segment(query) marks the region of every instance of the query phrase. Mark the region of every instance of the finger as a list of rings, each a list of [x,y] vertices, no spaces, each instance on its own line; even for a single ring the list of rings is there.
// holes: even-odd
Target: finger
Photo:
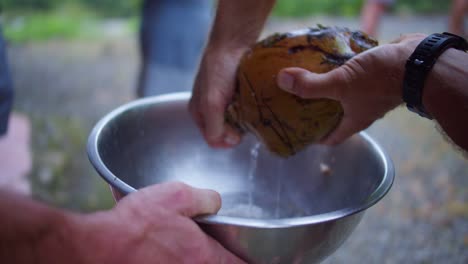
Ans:
[[[162,196],[159,202],[160,205],[175,211],[184,216],[191,217],[208,214],[214,214],[221,208],[221,199],[220,194],[212,190],[195,188],[180,182],[171,182],[169,183],[160,184],[158,189],[161,190],[158,195],[156,191],[152,194]]]
[[[218,91],[214,90],[213,92],[206,97],[205,101],[201,103],[202,110],[201,111],[204,127],[204,133],[205,139],[210,146],[215,147],[231,147],[237,145],[240,141],[240,135],[234,130],[229,128],[229,126],[223,121],[225,120],[224,115],[227,104],[226,98]]]
[[[291,93],[303,98],[324,98],[340,100],[338,90],[347,84],[341,68],[338,68],[329,72],[320,74],[313,73],[304,69],[298,68],[284,68],[278,74],[277,79],[277,83],[280,88]]]
[[[194,120],[197,125],[199,125],[199,121],[200,116],[199,112],[197,108],[198,100],[199,99],[194,96],[193,95],[189,101],[188,106],[188,110]]]
[[[224,124],[224,128],[223,143],[219,146],[225,148],[230,148],[237,145],[241,142],[242,136],[240,132],[229,125],[228,124]]]
[[[320,141],[321,144],[329,145],[333,146],[341,143],[346,139],[351,136],[358,131],[354,129],[354,125],[351,119],[349,118],[343,117],[343,118],[337,127],[327,136]]]
[[[204,130],[205,130],[203,122],[203,119],[201,114],[197,107],[198,103],[198,102],[197,98],[193,97],[192,97],[189,102],[188,108],[193,120],[203,135],[205,134]]]

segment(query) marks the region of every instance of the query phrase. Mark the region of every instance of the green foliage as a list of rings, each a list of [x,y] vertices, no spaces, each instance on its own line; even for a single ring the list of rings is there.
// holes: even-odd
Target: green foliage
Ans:
[[[108,186],[89,165],[89,161],[86,157],[85,149],[89,128],[85,125],[83,121],[75,117],[51,116],[44,117],[33,113],[28,113],[35,129],[38,133],[32,134],[34,165],[33,173],[30,176],[33,194],[35,198],[56,206],[67,208],[79,211],[92,211],[110,208],[114,203],[111,193]]]
[[[124,16],[126,17],[137,14],[142,0],[74,0],[81,3],[88,8],[100,14],[107,16]]]
[[[3,17],[2,25],[5,37],[10,41],[15,42],[23,42],[61,38],[67,39],[99,36],[99,19],[105,17],[125,17],[129,18],[129,28],[134,29],[138,23],[136,19],[139,10],[139,6],[142,0],[0,0],[4,1],[3,6]]]
[[[94,12],[103,16],[129,16],[137,14],[142,0],[2,0],[4,11],[9,12],[15,12],[27,10],[36,10],[42,11],[46,10],[48,11],[65,6],[79,6],[93,11]]]
[[[445,13],[447,12],[452,1],[440,0],[434,0],[430,1],[424,0],[397,0],[396,11],[402,10],[405,11],[410,10],[417,13]]]
[[[1,0],[6,11],[13,10],[52,10],[64,5],[72,5],[85,7],[102,16],[133,16],[138,15],[140,6],[143,0]],[[334,15],[353,16],[359,15],[362,5],[365,0],[278,0],[273,12],[275,15],[285,17],[297,17],[320,14]],[[393,10],[400,11],[420,13],[438,13],[445,12],[452,1],[438,0],[434,0],[430,1],[424,0],[397,0]]]
[[[354,16],[359,16],[363,4],[366,0],[278,0],[273,12],[274,15],[282,17],[301,17],[320,14],[325,15]],[[447,11],[451,1],[439,0],[434,0],[430,1],[424,0],[396,0],[395,5],[390,11],[417,13],[444,13]]]
[[[301,17],[319,14],[338,15],[351,16],[359,14],[363,0],[278,0],[273,12],[274,15],[284,17]]]
[[[13,42],[23,42],[31,40],[41,40],[60,37],[61,38],[70,38],[75,36],[80,33],[81,24],[71,16],[57,14],[43,13],[38,13],[34,14],[21,16],[16,16],[13,18],[6,19],[4,27],[5,38]]]
[[[48,10],[52,9],[56,7],[64,1],[58,0],[2,0],[2,6],[6,11],[11,10],[22,10],[26,9],[31,10]]]
[[[135,32],[138,22],[139,9],[143,0],[3,0],[4,15],[3,20],[4,32],[8,40],[15,42],[21,42],[54,38],[73,38],[87,36],[96,36],[97,21],[102,17],[128,17],[129,27]],[[302,17],[314,15],[358,16],[365,0],[278,0],[272,15],[283,17]],[[389,12],[394,11],[400,13],[446,13],[451,1],[437,0],[430,1],[424,0],[396,0],[396,4]]]
[[[83,38],[90,39],[100,38],[103,34],[102,19],[102,15],[82,6],[71,4],[63,5],[52,10],[38,10],[34,11],[30,10],[12,10],[4,15],[2,19],[3,32],[5,36],[9,41],[17,43],[46,40],[59,38],[62,39],[70,39]],[[139,21],[137,16],[123,19],[128,22],[128,30],[132,32],[136,31]]]

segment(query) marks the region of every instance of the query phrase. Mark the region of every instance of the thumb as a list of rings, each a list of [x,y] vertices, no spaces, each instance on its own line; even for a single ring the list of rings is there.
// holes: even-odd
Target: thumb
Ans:
[[[210,214],[214,214],[221,208],[221,199],[220,194],[212,190],[195,188],[180,182],[169,182],[153,185],[139,190],[134,194],[145,195],[146,204],[151,204],[151,206],[161,207],[178,213],[184,216],[192,218],[201,215]]]
[[[301,68],[285,68],[280,71],[277,76],[277,83],[280,88],[288,92],[296,95],[302,98],[326,98],[336,100],[340,100],[339,91],[341,88],[346,86],[345,76],[341,67],[328,72],[319,74],[311,72]]]

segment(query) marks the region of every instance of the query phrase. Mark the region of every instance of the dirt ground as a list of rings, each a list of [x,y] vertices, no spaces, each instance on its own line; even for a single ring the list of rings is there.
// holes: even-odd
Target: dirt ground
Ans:
[[[15,110],[29,115],[32,123],[34,163],[31,175],[34,197],[55,205],[79,211],[91,211],[112,206],[113,202],[107,187],[92,169],[86,157],[85,144],[89,132],[95,122],[110,110],[133,99],[138,69],[138,53],[134,36],[122,35],[94,41],[52,41],[9,46],[9,56],[16,92]],[[435,124],[421,118],[401,107],[374,124],[368,131],[387,151],[393,159],[396,169],[396,179],[391,191],[383,200],[369,210],[353,234],[337,252],[324,263],[468,263],[468,159],[451,145],[438,131]],[[446,17],[385,17],[379,37],[384,43],[404,32],[423,32],[428,33],[444,31],[446,27]],[[317,23],[349,26],[356,29],[358,20],[321,17],[299,20],[275,20],[268,23],[265,32],[281,31],[313,25]]]

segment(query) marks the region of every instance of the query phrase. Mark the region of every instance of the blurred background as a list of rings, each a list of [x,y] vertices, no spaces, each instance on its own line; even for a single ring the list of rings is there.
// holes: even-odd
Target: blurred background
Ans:
[[[201,5],[196,0],[175,2],[187,2],[193,12],[183,17],[161,15],[160,10],[172,1],[153,1],[164,3],[159,6],[138,0],[1,0],[0,23],[6,43],[9,65],[15,92],[14,111],[23,117],[30,144],[25,143],[33,157],[29,168],[13,177],[25,177],[18,183],[19,189],[47,203],[77,211],[88,212],[112,207],[113,201],[109,189],[93,170],[87,159],[85,148],[87,137],[94,123],[117,106],[137,98],[170,91],[154,89],[178,79],[183,90],[190,89],[193,75],[213,11],[213,3],[206,1]],[[368,130],[385,148],[393,159],[397,170],[396,181],[388,196],[368,212],[355,232],[340,250],[324,262],[329,263],[468,263],[468,160],[466,155],[452,146],[438,130],[434,123],[423,119],[400,107],[375,124]],[[462,11],[458,29],[453,24],[452,1],[398,0],[369,8],[366,19],[365,0],[279,0],[262,35],[323,24],[365,29],[385,44],[401,34],[413,32],[431,33],[468,28],[467,17]],[[164,44],[188,52],[181,59],[159,54],[158,48],[168,54],[175,54]],[[167,25],[186,36],[180,40],[169,31]],[[174,79],[158,78],[162,73]],[[165,10],[176,10],[168,5]],[[200,44],[193,44],[198,37]],[[197,49],[186,48],[199,45]]]

